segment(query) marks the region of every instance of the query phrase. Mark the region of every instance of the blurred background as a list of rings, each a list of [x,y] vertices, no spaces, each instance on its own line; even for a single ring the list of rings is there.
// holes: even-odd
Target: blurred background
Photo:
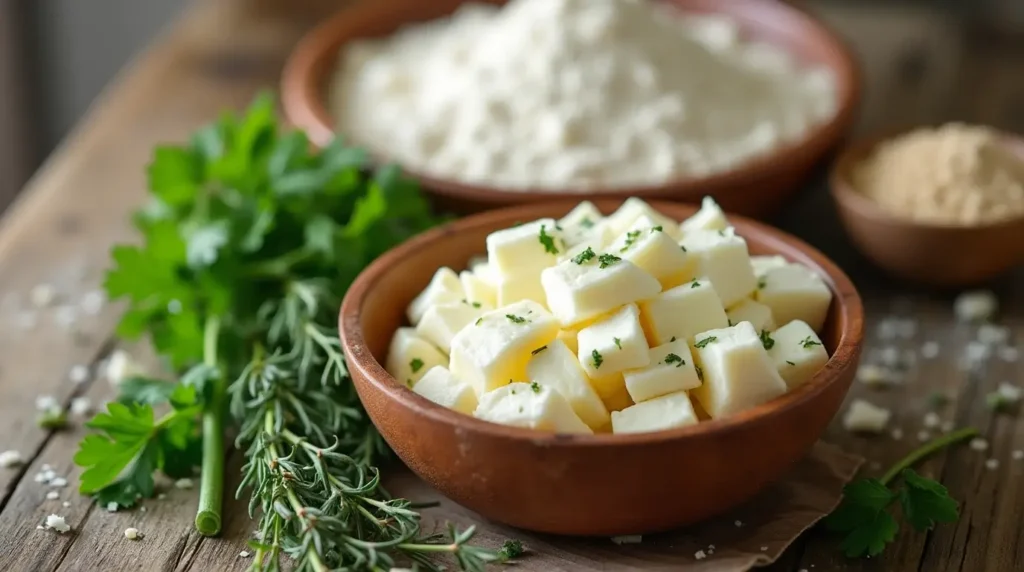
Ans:
[[[188,0],[0,0],[0,212],[4,209],[43,160],[72,129],[107,83],[179,13]],[[952,93],[960,82],[969,81],[969,72],[1000,67],[1008,72],[984,75],[1000,78],[998,86],[987,86],[987,108],[1002,119],[1001,126],[1016,131],[1024,130],[1024,13],[1024,0],[792,0],[822,17],[846,37],[862,59],[870,88],[860,123],[860,130],[869,129],[893,104],[907,107],[907,123],[957,118],[949,98],[935,97],[936,92]],[[286,5],[299,0],[249,0],[255,3]],[[978,122],[986,118],[969,117]]]

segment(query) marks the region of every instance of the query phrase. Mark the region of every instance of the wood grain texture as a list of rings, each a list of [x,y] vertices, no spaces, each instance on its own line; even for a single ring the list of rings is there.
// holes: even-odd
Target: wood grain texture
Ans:
[[[70,331],[59,325],[57,308],[36,312],[37,326],[20,330],[21,310],[33,285],[55,283],[68,304],[99,284],[110,244],[132,237],[125,215],[143,200],[144,165],[155,142],[180,139],[224,108],[243,106],[260,88],[273,88],[287,52],[303,31],[339,5],[336,1],[221,0],[197,4],[124,73],[30,185],[0,224],[0,375],[0,449],[18,449],[30,462],[20,470],[0,470],[0,571],[242,570],[248,562],[238,556],[252,527],[239,502],[227,502],[223,539],[201,539],[192,530],[197,491],[168,490],[168,500],[146,502],[147,511],[108,513],[75,493],[71,454],[82,430],[50,434],[35,427],[33,401],[38,394],[51,394],[65,404],[82,392],[97,401],[110,397],[105,381],[76,386],[66,379],[72,365],[94,363],[107,352],[118,309],[110,306],[96,316],[81,316]],[[865,299],[868,318],[868,354],[888,346],[917,351],[924,342],[937,341],[941,350],[935,359],[918,358],[898,386],[879,392],[856,382],[851,395],[892,408],[903,439],[858,437],[833,424],[826,439],[879,464],[865,470],[874,474],[916,446],[929,392],[943,389],[954,400],[939,411],[943,419],[981,428],[992,442],[986,453],[962,447],[924,463],[921,472],[940,478],[962,503],[963,517],[926,535],[904,532],[882,558],[852,561],[840,557],[835,537],[812,529],[768,569],[774,572],[1013,571],[1024,557],[1018,519],[1024,508],[1024,462],[1011,460],[1010,451],[1024,449],[1024,422],[1016,415],[992,414],[983,398],[1003,381],[1024,383],[1024,365],[994,358],[974,372],[957,367],[966,344],[977,336],[976,327],[954,323],[949,292],[921,292],[882,274],[852,250],[842,233],[823,187],[810,185],[776,223],[822,249],[851,275]],[[864,133],[890,125],[958,119],[991,123],[1015,132],[1024,129],[1024,48],[1003,42],[992,47],[960,21],[923,4],[899,9],[827,2],[819,6],[865,58],[869,98],[858,129]],[[539,539],[532,554],[517,570],[609,570],[608,559],[624,553],[611,544]],[[1018,347],[1024,342],[1024,272],[1019,270],[986,286],[1001,296],[1003,322],[1011,328]],[[625,553],[628,569],[669,569],[671,555],[691,548],[655,543]],[[892,314],[913,316],[920,324],[913,340],[882,340],[871,325]],[[48,489],[32,479],[45,462],[72,481],[55,502],[44,498]],[[76,530],[63,536],[34,529],[50,511],[66,515]],[[402,472],[390,471],[396,492],[423,497],[431,492]],[[485,524],[482,539],[495,544],[510,532]],[[473,516],[448,505],[437,516],[470,522]],[[132,543],[122,536],[125,526],[137,526],[147,537]],[[995,471],[984,467],[989,457],[1001,461]]]

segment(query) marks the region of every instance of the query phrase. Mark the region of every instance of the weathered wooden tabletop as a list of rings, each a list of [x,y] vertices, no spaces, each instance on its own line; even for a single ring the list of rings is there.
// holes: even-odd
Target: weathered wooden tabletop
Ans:
[[[17,449],[27,458],[25,467],[0,472],[0,571],[94,570],[238,570],[248,563],[238,557],[251,526],[241,505],[227,506],[224,538],[207,540],[194,533],[195,491],[170,489],[165,500],[145,502],[146,510],[108,513],[74,491],[78,473],[70,458],[83,432],[77,419],[67,431],[52,433],[36,427],[34,401],[41,394],[53,395],[67,407],[75,396],[89,396],[95,403],[111,397],[106,382],[73,383],[68,376],[74,365],[94,365],[114,347],[110,337],[119,309],[108,305],[93,315],[80,311],[82,298],[98,288],[111,243],[132,239],[127,214],[143,201],[144,166],[153,143],[181,139],[222,109],[243,107],[259,88],[274,88],[285,56],[303,31],[339,5],[338,0],[220,0],[196,4],[121,75],[79,127],[37,175],[0,224],[0,442],[0,450]],[[955,570],[996,572],[1022,569],[1024,558],[1020,515],[1024,513],[1024,461],[1013,460],[1010,452],[1024,448],[1024,421],[1012,414],[992,414],[983,397],[1004,381],[1024,383],[1024,365],[995,356],[968,371],[959,366],[966,344],[977,335],[976,328],[954,322],[950,294],[917,289],[885,278],[852,251],[837,224],[821,182],[812,183],[777,223],[823,249],[846,269],[862,291],[869,314],[868,361],[886,346],[916,354],[898,386],[879,391],[858,383],[850,394],[892,408],[903,439],[854,437],[834,422],[825,439],[869,458],[868,471],[894,461],[916,445],[930,391],[946,391],[953,401],[939,411],[944,421],[981,428],[992,445],[984,453],[962,447],[924,463],[922,472],[940,479],[962,503],[962,519],[927,534],[903,533],[881,558],[851,562],[840,555],[833,537],[814,529],[795,542],[771,570]],[[859,131],[890,125],[958,119],[994,124],[1010,130],[1024,130],[1024,43],[992,41],[954,18],[921,7],[881,11],[853,3],[823,8],[823,16],[851,39],[865,61],[868,97]],[[1012,328],[1011,342],[1024,345],[1024,273],[1020,270],[990,285],[1002,302],[1001,321]],[[60,295],[55,308],[25,312],[32,287],[51,283]],[[909,339],[879,335],[878,324],[894,315],[910,317],[917,326]],[[51,511],[67,516],[75,534],[59,535],[35,529]],[[46,463],[71,482],[67,488],[51,488],[33,480]],[[126,542],[121,531],[134,525],[147,534],[145,542]],[[938,343],[938,356],[928,359],[917,350],[926,342]],[[998,459],[998,468],[985,467],[988,459]],[[566,569],[538,564],[528,569]],[[53,489],[60,499],[44,498]]]

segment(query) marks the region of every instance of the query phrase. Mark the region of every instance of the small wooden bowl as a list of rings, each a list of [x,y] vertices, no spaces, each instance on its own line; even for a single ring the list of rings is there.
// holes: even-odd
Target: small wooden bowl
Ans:
[[[669,2],[688,12],[726,14],[740,25],[746,37],[781,46],[801,60],[826,66],[834,72],[837,83],[837,112],[832,119],[811,129],[802,139],[755,158],[734,169],[706,177],[682,179],[659,185],[587,192],[511,191],[442,179],[413,171],[409,172],[441,207],[461,214],[505,206],[557,199],[610,198],[621,200],[630,196],[697,203],[703,196],[713,196],[726,210],[761,217],[777,209],[793,194],[818,161],[837,145],[853,123],[860,98],[861,78],[853,57],[838,37],[819,22],[798,9],[781,2],[761,0],[659,0]],[[434,19],[451,14],[464,0],[391,0],[356,2],[316,28],[299,43],[286,64],[282,79],[282,101],[286,118],[307,132],[313,142],[323,146],[335,136],[335,123],[325,107],[325,93],[342,45],[353,39],[386,35],[407,24]],[[506,0],[480,0],[492,4],[503,4]]]
[[[885,211],[873,201],[855,189],[852,182],[854,170],[860,162],[870,156],[877,145],[899,134],[890,134],[865,139],[852,144],[841,153],[830,173],[830,186],[842,224],[859,250],[880,267],[898,277],[926,285],[941,287],[959,287],[975,285],[995,277],[1024,262],[1024,217],[995,224],[980,226],[961,226],[923,223],[899,217]],[[1004,144],[1024,158],[1024,139],[1003,133]]]
[[[339,319],[341,339],[351,376],[369,416],[399,457],[419,476],[450,498],[488,518],[528,530],[569,535],[619,535],[661,531],[700,521],[740,504],[777,479],[809,450],[838,410],[853,379],[861,351],[863,312],[860,297],[843,272],[811,246],[770,227],[734,215],[731,220],[754,254],[779,254],[817,270],[835,295],[822,338],[832,357],[824,368],[805,385],[773,401],[726,419],[705,422],[686,428],[635,435],[576,435],[552,434],[490,423],[446,409],[417,395],[387,373],[382,366],[394,331],[405,323],[404,309],[440,266],[463,269],[471,256],[482,253],[488,233],[523,221],[566,214],[576,203],[561,201],[503,209],[461,219],[418,236],[383,255],[359,276],[344,298]],[[660,212],[680,220],[692,214],[694,207],[671,203],[652,203]],[[620,203],[602,199],[596,206],[608,214]]]

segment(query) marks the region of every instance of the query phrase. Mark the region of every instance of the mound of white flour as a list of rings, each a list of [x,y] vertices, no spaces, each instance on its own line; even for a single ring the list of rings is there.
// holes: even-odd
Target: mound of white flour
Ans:
[[[801,70],[786,53],[766,44],[741,41],[736,25],[724,18],[687,16],[645,0],[513,0],[502,9],[468,4],[449,18],[405,28],[384,39],[351,43],[343,51],[330,100],[339,131],[351,140],[412,169],[432,175],[509,189],[573,189],[658,183],[669,179],[720,172],[795,138],[835,113],[836,100],[833,76],[824,69]]]

